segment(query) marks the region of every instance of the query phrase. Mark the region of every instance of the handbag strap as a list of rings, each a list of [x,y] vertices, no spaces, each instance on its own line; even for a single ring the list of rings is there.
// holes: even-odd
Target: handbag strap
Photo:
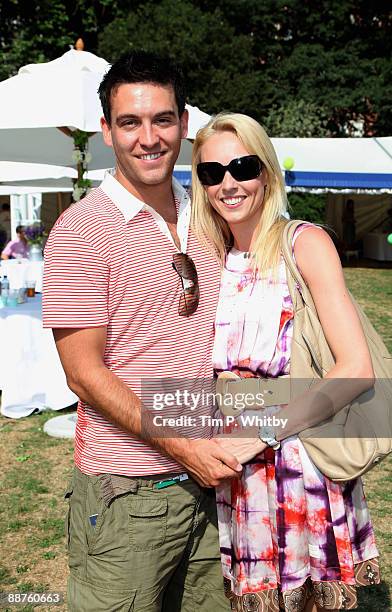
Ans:
[[[293,241],[294,235],[298,227],[307,222],[300,220],[290,220],[285,225],[283,229],[281,241],[281,250],[286,266],[286,271],[288,272],[287,279],[289,290],[295,310],[296,310],[305,303],[312,311],[317,312],[312,296],[296,264],[293,253]]]

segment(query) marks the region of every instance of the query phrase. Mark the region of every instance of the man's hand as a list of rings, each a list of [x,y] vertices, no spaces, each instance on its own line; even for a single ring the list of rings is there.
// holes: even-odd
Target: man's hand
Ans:
[[[198,440],[188,440],[189,450],[186,454],[176,458],[186,469],[199,484],[204,487],[215,487],[232,478],[240,478],[242,471],[242,467],[234,456],[214,440]]]

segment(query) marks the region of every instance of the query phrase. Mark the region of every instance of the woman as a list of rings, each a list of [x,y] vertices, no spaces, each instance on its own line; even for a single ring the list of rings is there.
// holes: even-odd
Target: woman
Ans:
[[[373,532],[359,479],[342,486],[324,477],[311,462],[297,436],[291,434],[289,429],[269,431],[259,439],[246,432],[246,438],[225,436],[219,442],[245,463],[241,479],[221,487],[217,492],[218,513],[223,571],[232,609],[247,611],[305,611],[351,609],[356,607],[356,585],[379,582],[377,555]],[[251,118],[238,114],[220,114],[198,133],[193,149],[193,180],[194,222],[197,230],[215,249],[222,262],[223,272],[216,322],[214,365],[216,373],[227,371],[242,377],[277,377],[289,374],[293,318],[293,310],[280,251],[280,237],[285,223],[286,199],[283,179],[272,144],[261,126]],[[373,374],[371,360],[361,326],[346,290],[339,259],[329,236],[322,229],[304,223],[295,234],[293,245],[296,262],[312,294],[327,339],[337,362],[327,375],[328,379],[356,379],[355,395],[371,386]],[[311,402],[301,428],[324,419],[323,409]],[[289,413],[291,406],[297,413],[293,420],[298,425],[301,407],[289,404],[288,408],[271,407],[268,412]],[[334,400],[340,410],[344,405],[337,396]],[[243,426],[237,421],[235,432]],[[345,396],[344,403],[354,398]]]

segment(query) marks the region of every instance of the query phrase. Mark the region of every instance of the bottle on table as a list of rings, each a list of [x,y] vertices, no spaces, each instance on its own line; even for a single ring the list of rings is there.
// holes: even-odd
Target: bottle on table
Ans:
[[[8,300],[10,287],[9,282],[7,275],[4,275],[0,285],[1,291],[1,300],[4,306],[5,305],[6,305]]]
[[[10,285],[9,286],[9,281],[7,275],[4,275],[4,276],[1,282],[1,294],[6,296],[8,297]]]

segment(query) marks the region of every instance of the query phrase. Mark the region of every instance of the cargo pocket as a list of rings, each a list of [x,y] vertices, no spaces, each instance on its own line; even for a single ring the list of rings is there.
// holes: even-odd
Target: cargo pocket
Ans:
[[[163,545],[166,536],[168,503],[166,497],[159,497],[152,493],[151,495],[145,495],[129,496],[129,529],[130,545],[133,551],[144,551],[156,549]]]
[[[67,504],[66,510],[64,527],[65,537],[65,549],[67,553],[69,551],[70,537],[70,499],[73,493],[73,487],[71,484],[67,489],[64,495],[64,499],[66,500]]]
[[[125,589],[123,590],[115,590],[105,585],[96,585],[80,579],[71,573],[68,584],[67,598],[69,612],[109,612],[133,612],[134,608],[134,602],[137,591]]]
[[[89,555],[94,553],[96,545],[99,540],[108,509],[102,499],[99,483],[88,482],[85,511],[87,547],[87,551]]]

